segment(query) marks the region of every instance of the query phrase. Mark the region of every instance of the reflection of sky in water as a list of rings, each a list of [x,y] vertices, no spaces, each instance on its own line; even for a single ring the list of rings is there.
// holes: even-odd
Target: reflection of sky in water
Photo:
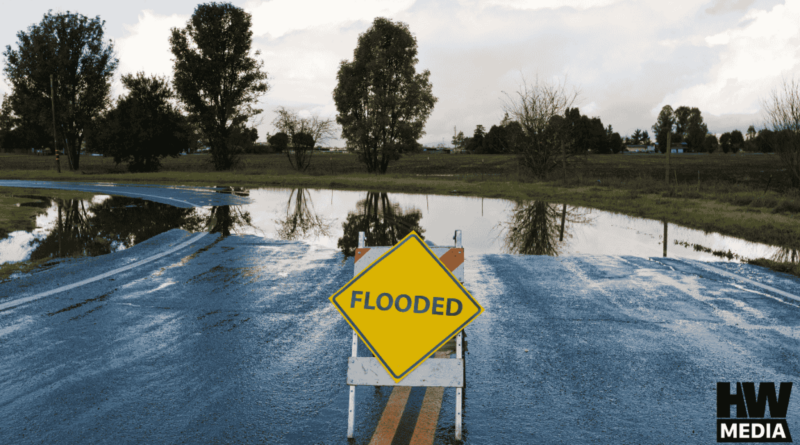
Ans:
[[[515,206],[514,202],[508,200],[450,196],[389,193],[389,199],[406,211],[413,208],[420,210],[423,216],[420,225],[425,229],[424,236],[439,245],[452,244],[453,230],[462,229],[464,247],[475,254],[503,253],[504,226]],[[586,254],[629,255],[645,257],[663,256],[662,241],[664,226],[662,222],[585,208],[576,209],[568,206],[569,211],[581,213],[590,223],[574,224],[566,221],[564,244],[560,246],[561,255]],[[778,249],[772,246],[754,243],[713,233],[708,234],[669,223],[668,228],[668,256],[720,261],[720,257],[673,243],[677,241],[701,245],[715,251],[730,251],[745,258],[771,257]],[[323,218],[332,222],[328,236],[305,241],[335,249],[343,232],[342,225],[349,212],[355,211],[358,202],[366,198],[366,192],[319,190],[307,190],[315,212]],[[292,189],[260,189],[249,192],[253,204],[241,207],[251,214],[254,227],[237,231],[277,239],[277,221],[286,217],[287,203],[294,209],[294,202],[289,203]]]
[[[35,229],[31,232],[19,231],[11,232],[8,238],[0,240],[0,264],[8,262],[16,262],[28,259],[35,247],[35,241],[43,239],[52,231],[56,228],[58,217],[58,207],[55,202],[51,202],[51,205],[42,213],[36,216],[35,221]],[[84,206],[88,209],[91,204],[100,204],[111,197],[107,195],[96,195],[89,201],[83,201]],[[119,246],[118,249],[124,249],[124,246]],[[92,215],[91,211],[86,214]]]
[[[505,253],[504,242],[516,203],[501,199],[488,199],[469,197],[388,193],[390,202],[399,206],[402,213],[417,209],[422,215],[420,222],[425,238],[439,245],[451,245],[454,230],[459,229],[463,231],[463,243],[468,252],[476,254]],[[574,218],[566,217],[564,242],[555,241],[559,255],[582,254],[630,255],[644,257],[657,257],[662,255],[663,222],[625,216],[586,208],[567,207],[568,215],[578,215]],[[280,238],[281,222],[295,211],[298,193],[290,189],[256,189],[250,191],[251,204],[236,207],[234,211],[251,216],[252,226],[235,225],[231,232],[237,234],[250,234],[275,239]],[[367,197],[367,192],[316,190],[306,189],[305,196],[308,210],[327,224],[327,233],[309,231],[304,241],[322,247],[337,249],[337,242],[343,235],[343,225],[349,213],[359,211],[358,203]],[[720,257],[675,243],[697,244],[715,251],[729,251],[743,258],[771,257],[780,249],[717,234],[705,234],[700,231],[668,224],[668,256],[720,261]],[[31,241],[43,238],[54,229],[57,221],[57,207],[55,203],[36,219],[36,229],[32,233],[14,232],[7,239],[0,241],[0,262],[17,261],[27,258],[33,249]],[[202,220],[210,220],[211,206],[196,209]],[[560,228],[561,205],[556,205],[554,225]],[[91,201],[99,204],[110,197],[100,194]]]

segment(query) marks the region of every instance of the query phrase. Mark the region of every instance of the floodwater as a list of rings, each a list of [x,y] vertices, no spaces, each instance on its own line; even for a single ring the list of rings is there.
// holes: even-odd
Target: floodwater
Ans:
[[[248,196],[251,204],[181,208],[135,198],[97,195],[91,201],[42,199],[36,205],[47,209],[36,220],[36,229],[31,232],[13,232],[0,242],[0,263],[34,259],[101,255],[126,248],[171,229],[219,232],[223,234],[250,234],[273,239],[296,240],[341,250],[347,256],[352,256],[357,246],[358,232],[366,232],[367,245],[393,245],[412,229],[436,245],[450,245],[456,229],[462,230],[464,246],[468,254],[500,253],[561,256],[578,254],[660,256],[719,261],[741,261],[758,258],[798,262],[798,251],[690,229],[667,222],[631,217],[593,209],[532,200],[523,202],[469,197],[303,189],[245,189],[221,187],[220,192]]]

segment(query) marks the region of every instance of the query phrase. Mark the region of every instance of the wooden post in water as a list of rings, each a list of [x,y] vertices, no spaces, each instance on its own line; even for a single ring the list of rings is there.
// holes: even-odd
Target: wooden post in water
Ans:
[[[560,230],[560,234],[559,241],[563,241],[563,239],[565,224],[566,204],[563,204],[562,210],[562,214]]]
[[[58,211],[58,232],[59,246],[59,250],[58,257],[61,258],[62,256],[62,237],[63,233],[62,222],[62,202],[60,199],[57,201]]]
[[[666,219],[664,219],[663,222],[663,230],[664,228],[663,238],[662,243],[663,241],[663,257],[667,257],[667,246],[668,228],[668,224]]]
[[[57,170],[58,173],[61,173],[59,157],[59,152],[57,148],[56,127],[55,113],[54,104],[54,95],[53,80],[53,76],[51,73],[50,77],[51,91],[51,101],[53,121],[54,151]]]
[[[670,160],[671,146],[671,127],[668,131],[666,143],[666,165],[665,178],[665,182],[668,187],[669,183]]]

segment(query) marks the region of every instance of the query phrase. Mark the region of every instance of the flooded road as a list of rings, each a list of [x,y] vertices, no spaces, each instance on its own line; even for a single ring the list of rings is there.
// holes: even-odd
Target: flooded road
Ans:
[[[0,443],[346,443],[348,391],[345,378],[352,331],[326,299],[353,276],[353,258],[347,258],[349,228],[381,228],[376,243],[390,240],[399,215],[405,226],[419,225],[427,239],[446,245],[453,231],[436,223],[439,216],[400,195],[341,192],[339,204],[329,192],[307,192],[314,209],[295,218],[298,193],[287,189],[271,195],[275,205],[252,190],[246,204],[204,206],[193,211],[202,227],[173,227],[126,248],[95,257],[70,258],[50,268],[0,283],[0,344]],[[464,443],[471,444],[583,443],[715,443],[716,382],[759,381],[794,381],[800,370],[800,280],[736,261],[711,263],[713,269],[689,259],[663,258],[656,234],[640,226],[622,233],[642,232],[640,246],[656,253],[644,255],[577,255],[560,240],[561,224],[488,241],[468,234],[514,220],[515,208],[495,204],[492,220],[476,220],[481,201],[463,199],[466,286],[486,310],[466,331],[466,387],[464,391]],[[368,444],[391,392],[390,388],[357,388],[355,444]],[[413,388],[392,443],[408,444],[419,415],[425,389]],[[433,443],[453,443],[455,391],[446,388]],[[564,206],[529,210],[522,206],[522,221],[560,217]],[[16,306],[13,301],[120,270],[111,275]],[[587,236],[579,224],[565,218],[565,241]],[[790,403],[787,418],[790,428],[800,428],[800,404]],[[560,256],[505,254],[505,249],[528,253],[550,249],[555,245]],[[588,216],[567,207],[568,219]],[[191,241],[184,247],[163,257],[157,255]],[[324,212],[325,206],[340,208],[338,215]],[[395,216],[386,220],[387,204]]]

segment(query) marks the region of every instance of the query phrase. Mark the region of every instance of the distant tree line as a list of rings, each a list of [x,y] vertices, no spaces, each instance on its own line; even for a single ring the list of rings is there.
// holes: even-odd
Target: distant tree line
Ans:
[[[556,115],[547,123],[544,132],[549,137],[558,138],[566,143],[571,151],[581,153],[614,154],[622,152],[624,148],[622,137],[609,125],[605,128],[599,117],[590,117],[581,114],[578,108],[567,108],[562,115]],[[454,147],[478,154],[518,154],[524,152],[526,148],[526,134],[521,124],[506,113],[499,125],[493,125],[487,133],[483,125],[477,125],[471,137],[465,137],[462,131],[454,135],[451,141]]]

